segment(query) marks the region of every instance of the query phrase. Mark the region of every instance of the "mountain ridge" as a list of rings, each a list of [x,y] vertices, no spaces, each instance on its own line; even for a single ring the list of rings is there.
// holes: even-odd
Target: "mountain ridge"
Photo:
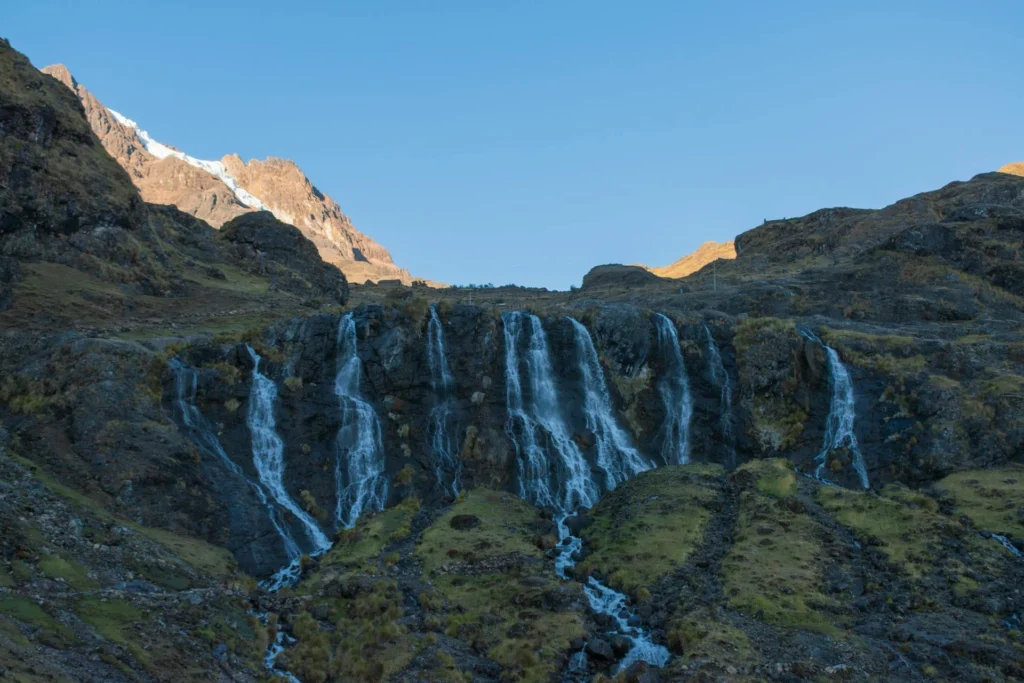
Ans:
[[[352,282],[396,280],[408,285],[416,280],[408,270],[396,265],[387,249],[357,229],[332,198],[319,190],[293,161],[277,157],[245,162],[238,154],[227,154],[217,161],[207,161],[194,158],[175,147],[155,140],[137,122],[106,106],[90,91],[76,80],[66,65],[56,64],[39,69],[70,89],[81,101],[90,125],[109,154],[126,170],[146,202],[157,204],[171,204],[217,228],[232,219],[255,210],[268,210],[279,219],[296,227],[315,244],[323,261],[338,266]]]

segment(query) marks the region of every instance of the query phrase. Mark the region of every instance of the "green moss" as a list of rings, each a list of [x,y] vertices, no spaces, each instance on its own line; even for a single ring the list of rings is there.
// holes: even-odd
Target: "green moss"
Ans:
[[[388,543],[408,536],[411,522],[419,508],[419,499],[410,498],[393,507],[378,513],[361,517],[354,528],[339,532],[337,542],[321,560],[318,572],[300,584],[299,592],[312,593],[330,582],[357,570],[375,570],[377,562]]]
[[[438,518],[425,532],[417,545],[416,554],[424,563],[424,570],[429,573],[452,562],[453,558],[471,556],[476,559],[516,553],[539,558],[541,554],[532,542],[533,534],[529,525],[537,519],[537,510],[513,494],[485,489],[476,489],[468,492],[448,513]],[[471,515],[480,518],[481,525],[467,530],[454,530],[449,524],[455,515]]]
[[[28,625],[40,628],[48,635],[55,638],[61,642],[75,642],[75,637],[71,631],[48,614],[38,605],[26,598],[13,596],[0,597],[0,614],[4,615]]]
[[[567,650],[572,639],[585,635],[580,613],[552,611],[548,604],[584,600],[579,584],[561,582],[555,578],[553,565],[536,546],[533,526],[539,519],[536,509],[511,494],[483,489],[469,491],[447,514],[438,518],[424,533],[416,549],[416,556],[430,574],[441,601],[430,595],[422,601],[432,608],[444,604],[445,614],[428,614],[431,623],[440,622],[449,636],[464,640],[505,666],[513,680],[533,682],[547,681],[556,672],[558,657]],[[479,518],[479,524],[464,530],[452,529],[450,522],[455,515],[471,515]],[[553,599],[551,593],[568,591],[571,595]]]
[[[226,384],[233,386],[241,379],[241,371],[238,367],[223,361],[219,361],[205,366],[203,366],[209,369],[214,370],[217,374],[220,380]]]
[[[971,519],[977,528],[1019,538],[1024,536],[1024,519],[1019,511],[1024,508],[1024,465],[1012,464],[1001,468],[960,472],[949,476],[939,482],[936,486],[955,503],[955,516],[965,515]]]
[[[577,566],[583,572],[599,571],[615,588],[629,592],[651,585],[659,578],[685,564],[690,554],[703,539],[705,529],[713,514],[709,506],[719,499],[723,469],[717,465],[689,464],[680,466],[665,467],[639,475],[605,496],[591,512],[593,523],[581,532],[590,554]]]
[[[152,656],[136,643],[134,637],[138,632],[137,626],[146,619],[145,613],[138,607],[126,601],[118,599],[103,599],[96,597],[90,597],[79,602],[75,609],[76,614],[95,629],[97,633],[106,639],[126,646],[135,658],[139,660],[148,670],[152,667]]]
[[[917,577],[931,570],[938,552],[936,547],[943,537],[957,534],[957,529],[950,520],[921,505],[919,501],[908,497],[903,490],[889,486],[879,496],[832,487],[820,487],[817,492],[817,500],[841,524],[879,545],[893,563],[904,568],[911,576]]]
[[[775,625],[832,634],[837,627],[820,611],[820,607],[834,603],[821,592],[824,550],[821,543],[819,526],[799,507],[793,508],[772,495],[760,494],[756,487],[741,494],[735,541],[722,563],[723,590],[731,607]]]
[[[769,459],[753,460],[738,468],[739,472],[749,472],[756,477],[755,488],[761,493],[778,498],[784,498],[792,495],[796,492],[797,482],[792,463],[784,458],[773,458]]]
[[[769,317],[755,317],[740,320],[736,326],[733,343],[738,355],[744,355],[752,344],[760,342],[766,337],[782,335],[796,334],[794,321]]]
[[[73,589],[82,591],[95,589],[98,585],[94,580],[90,579],[85,568],[76,562],[68,560],[58,555],[52,554],[44,554],[40,559],[38,565],[41,572],[48,578],[62,580]]]
[[[721,666],[735,666],[740,667],[756,663],[757,658],[745,633],[722,620],[712,609],[703,608],[674,621],[671,625],[667,637],[669,646],[675,653],[683,656],[683,661],[698,660],[717,663]]]

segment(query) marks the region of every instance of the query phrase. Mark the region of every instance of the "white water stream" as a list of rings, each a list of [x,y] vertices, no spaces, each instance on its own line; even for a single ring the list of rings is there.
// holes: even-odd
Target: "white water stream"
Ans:
[[[686,464],[689,460],[689,436],[693,407],[685,363],[680,348],[675,324],[665,316],[659,313],[654,315],[658,346],[661,353],[665,371],[656,384],[666,412],[660,432],[662,458],[666,464]]]
[[[275,383],[258,371],[261,358],[248,343],[246,347],[254,363],[249,403],[248,420],[252,443],[253,460],[260,482],[277,504],[286,510],[299,521],[313,545],[312,555],[321,555],[330,548],[331,543],[312,517],[291,498],[284,485],[284,444],[277,432],[274,408],[278,395]],[[267,586],[271,590],[276,590],[284,586],[293,584],[301,571],[299,555],[272,577]]]
[[[597,485],[582,454],[569,435],[570,431],[561,412],[547,341],[540,320],[534,315],[522,312],[511,312],[503,315],[505,334],[507,399],[509,416],[508,434],[515,444],[520,465],[520,489],[522,497],[538,505],[552,506],[559,511],[557,522],[560,542],[555,560],[556,574],[568,580],[567,569],[575,565],[583,541],[570,533],[566,520],[577,508],[594,506],[603,491]],[[630,613],[625,596],[591,577],[582,587],[593,611],[611,616],[617,627],[612,634],[626,636],[633,644],[619,665],[622,670],[640,659],[660,668],[666,664],[670,656],[667,649],[654,643],[642,628],[628,625]],[[620,429],[614,421],[596,352],[588,332],[573,320],[587,401],[588,427],[596,434],[603,429],[608,458],[620,443],[642,461],[624,434],[616,438],[611,432]],[[586,671],[586,653],[581,650],[571,656],[570,671]],[[524,371],[532,400],[524,399],[522,388]],[[622,481],[609,476],[606,491]],[[626,477],[631,465],[614,465]],[[525,354],[520,355],[520,346],[526,346]]]
[[[736,440],[734,428],[734,419],[732,403],[732,392],[731,379],[724,365],[719,348],[708,326],[705,323],[704,328],[706,336],[710,370],[713,382],[720,390],[719,425],[719,430],[726,443],[731,461],[735,465],[736,457]]]
[[[289,564],[266,581],[268,587],[288,578],[281,571],[290,570],[301,555],[301,551],[290,531],[281,518],[279,508],[268,498],[267,493],[262,485],[246,476],[242,470],[225,452],[212,427],[195,405],[198,374],[195,370],[184,365],[177,359],[171,359],[170,365],[175,375],[175,411],[191,439],[204,450],[212,454],[231,472],[247,483],[251,488],[262,506],[266,509],[270,522],[281,539],[286,553],[289,559]]]
[[[427,338],[427,352],[432,386],[437,402],[431,411],[429,419],[429,433],[431,453],[435,468],[437,484],[453,496],[459,496],[461,467],[457,454],[456,429],[453,423],[454,419],[453,407],[455,383],[448,365],[445,351],[443,327],[437,314],[435,306],[431,304]]]
[[[336,440],[335,482],[336,492],[335,522],[341,527],[352,528],[362,513],[383,509],[387,499],[388,484],[384,474],[384,457],[380,421],[372,405],[362,398],[360,390],[362,364],[358,354],[355,323],[351,311],[340,319],[337,337],[337,370],[335,380],[335,392],[341,407],[342,417]]]
[[[853,387],[849,374],[835,350],[828,346],[816,335],[804,328],[799,328],[800,334],[805,338],[821,346],[826,352],[829,370],[830,403],[822,449],[815,459],[817,463],[815,474],[817,479],[830,483],[823,475],[827,462],[828,453],[844,447],[850,452],[853,465],[858,475],[861,485],[865,489],[869,489],[869,481],[863,456],[860,451],[859,444],[854,431],[855,413],[855,403]]]

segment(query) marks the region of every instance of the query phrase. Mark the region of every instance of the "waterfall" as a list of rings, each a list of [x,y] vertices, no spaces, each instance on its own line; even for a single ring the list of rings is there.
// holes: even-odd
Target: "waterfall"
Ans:
[[[675,325],[665,316],[659,313],[654,315],[658,343],[665,369],[657,384],[665,410],[665,416],[660,432],[662,456],[666,464],[683,464],[689,461],[689,437],[690,425],[693,409],[685,364],[680,348]]]
[[[442,324],[437,314],[435,306],[431,304],[427,338],[427,352],[432,386],[437,402],[430,414],[429,423],[429,433],[432,458],[434,462],[437,484],[454,496],[458,496],[461,468],[456,455],[458,446],[453,439],[456,431],[453,427],[453,397],[455,384],[446,359]]]
[[[826,352],[829,370],[830,404],[822,450],[814,460],[818,463],[815,472],[815,478],[826,482],[822,475],[830,452],[844,447],[851,453],[853,464],[863,488],[868,490],[869,482],[865,464],[854,430],[855,406],[853,387],[849,374],[835,350],[828,346],[817,336],[805,328],[799,328],[799,333],[805,338],[821,346]]]
[[[508,412],[506,430],[516,449],[520,496],[539,506],[550,506],[560,510],[572,510],[581,506],[592,507],[599,498],[599,491],[586,460],[572,439],[561,413],[561,406],[556,389],[546,336],[538,316],[518,311],[503,314],[506,361],[506,396]],[[523,392],[521,365],[530,391],[528,401]],[[525,349],[521,359],[519,348],[524,345]]]
[[[736,459],[736,444],[734,428],[734,418],[732,408],[732,394],[731,379],[724,366],[718,346],[706,323],[704,327],[706,335],[710,370],[713,383],[720,389],[720,411],[719,424],[720,432],[728,447],[730,460],[734,463]]]
[[[601,493],[581,452],[571,438],[560,408],[546,336],[538,316],[523,312],[503,313],[506,360],[506,395],[508,410],[506,430],[516,449],[520,496],[539,506],[552,506],[559,512],[556,518],[560,542],[555,562],[556,575],[566,580],[568,568],[574,566],[583,541],[570,533],[565,518],[579,507],[593,507]],[[641,628],[628,626],[629,613],[626,596],[607,587],[592,577],[583,587],[593,611],[610,616],[621,633],[631,640],[633,646],[621,664],[623,669],[634,661],[643,660],[660,667],[669,661],[669,652],[664,647],[655,645]],[[586,344],[593,355],[594,365],[581,353],[585,384],[589,385],[587,412],[594,417],[594,426],[605,430],[606,442],[617,443],[609,431],[618,428],[611,416],[610,400],[606,417],[600,400],[601,388],[607,398],[607,391],[588,332]],[[578,653],[573,662],[577,668],[585,667],[585,655]],[[523,393],[521,366],[530,392],[527,400]],[[577,329],[577,345],[579,350],[580,335]],[[635,451],[622,436],[627,448]],[[520,346],[526,348],[520,358]]]
[[[248,425],[251,433],[253,461],[261,482],[275,502],[296,518],[300,522],[313,544],[313,555],[324,554],[332,545],[312,517],[299,507],[286,491],[284,484],[284,444],[277,432],[273,406],[277,399],[277,388],[273,381],[259,372],[261,358],[251,346],[245,344],[254,364],[248,414]],[[272,590],[294,583],[300,572],[300,557],[295,557],[291,563],[274,575],[267,586]]]
[[[606,474],[606,490],[612,490],[622,482],[651,467],[633,446],[629,437],[616,421],[611,403],[611,399],[595,347],[587,328],[572,317],[567,319],[573,324],[576,348],[584,387],[584,407],[587,429],[594,434],[597,453],[597,464]]]
[[[346,528],[353,528],[361,513],[382,510],[386,502],[388,486],[384,473],[384,457],[380,422],[373,407],[362,398],[360,391],[362,364],[358,354],[355,322],[350,311],[340,319],[337,337],[337,370],[335,380],[335,392],[341,408],[341,424],[337,433],[335,472],[336,500],[335,519],[337,524]]]
[[[301,552],[291,533],[281,518],[278,508],[268,499],[266,491],[262,485],[246,476],[242,470],[225,452],[212,427],[195,405],[198,372],[184,365],[177,358],[171,358],[170,365],[175,375],[175,398],[174,402],[175,414],[184,426],[189,437],[202,449],[213,454],[224,467],[247,483],[253,491],[262,506],[266,509],[270,522],[281,539],[290,563],[270,580],[271,586],[279,578],[281,573],[289,569],[293,561],[300,556]]]

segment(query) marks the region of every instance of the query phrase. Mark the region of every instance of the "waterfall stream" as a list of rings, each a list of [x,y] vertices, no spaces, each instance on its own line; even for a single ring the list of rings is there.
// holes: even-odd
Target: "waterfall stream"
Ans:
[[[277,503],[299,521],[313,545],[312,555],[321,555],[330,548],[331,543],[312,517],[291,498],[284,485],[284,444],[277,432],[274,408],[278,395],[275,383],[258,371],[261,358],[248,343],[246,347],[254,363],[249,403],[248,420],[252,443],[253,461],[261,483]],[[301,571],[300,556],[292,559],[291,563],[273,576],[266,586],[271,590],[276,590],[284,586],[293,584]]]
[[[869,489],[869,481],[864,460],[854,431],[855,413],[855,401],[852,381],[847,370],[835,350],[828,346],[816,335],[805,328],[799,328],[799,333],[805,338],[819,345],[825,350],[828,360],[830,395],[830,403],[822,449],[816,459],[815,478],[830,483],[823,475],[827,462],[828,453],[844,447],[850,452],[853,464],[863,488]]]
[[[556,519],[560,542],[555,560],[556,573],[560,578],[568,579],[567,569],[574,566],[583,540],[571,534],[565,519],[580,507],[593,507],[602,492],[592,477],[583,455],[569,435],[570,431],[561,412],[546,338],[540,321],[536,316],[523,312],[504,313],[507,397],[509,421],[506,429],[516,448],[519,466],[521,497],[539,506],[553,506],[558,512]],[[582,586],[593,611],[610,616],[617,625],[617,632],[630,639],[633,646],[619,665],[623,669],[639,659],[660,667],[667,663],[670,654],[667,649],[654,643],[642,628],[629,626],[629,613],[626,596],[591,578]],[[588,332],[582,349],[578,327],[576,337],[580,361],[585,385],[593,385],[594,398],[588,399],[588,422],[593,412],[595,424],[601,427],[596,414],[602,412],[599,385],[608,396],[599,365],[586,367],[598,359]],[[578,673],[586,670],[586,653],[580,650],[571,656],[571,669]],[[525,370],[531,400],[525,400],[522,389],[521,365]],[[556,481],[551,482],[550,471],[559,472]],[[521,359],[519,351],[520,345],[527,346]],[[624,443],[636,453],[623,434]],[[614,445],[614,438],[605,436]],[[613,419],[610,424],[617,429]]]
[[[651,467],[632,444],[629,436],[619,425],[615,417],[609,392],[594,344],[587,328],[576,320],[570,317],[574,330],[575,343],[584,385],[584,406],[587,428],[594,434],[597,453],[597,464],[606,474],[606,490],[612,490],[622,482]]]
[[[665,416],[660,432],[662,456],[666,464],[684,464],[689,461],[689,434],[693,408],[686,368],[679,344],[678,336],[674,323],[662,314],[656,313],[654,317],[657,334],[657,342],[666,370],[656,384],[665,409]]]
[[[382,510],[386,502],[388,486],[384,473],[384,457],[380,422],[374,408],[362,398],[360,391],[362,364],[358,354],[356,328],[352,313],[348,312],[340,319],[337,335],[337,368],[335,380],[335,392],[341,407],[342,417],[336,440],[335,482],[336,490],[335,522],[340,526],[351,529],[363,512]]]
[[[719,431],[726,443],[729,453],[730,462],[736,464],[736,440],[734,428],[734,418],[732,404],[732,392],[731,379],[724,365],[719,348],[708,326],[705,323],[704,328],[706,336],[710,370],[713,382],[720,390],[719,423]]]
[[[581,507],[592,507],[599,499],[599,490],[586,460],[574,441],[561,413],[561,407],[554,379],[547,340],[539,318],[531,314],[517,311],[503,314],[506,360],[506,395],[508,411],[506,430],[516,449],[520,496],[539,506],[550,506],[560,510],[571,510]],[[530,394],[524,397],[521,366]],[[520,356],[520,346],[525,346],[524,352]]]
[[[432,386],[437,403],[432,409],[429,418],[429,433],[431,453],[435,468],[438,485],[455,497],[459,494],[461,466],[457,456],[456,429],[453,424],[454,420],[453,406],[455,383],[447,362],[445,350],[443,328],[434,305],[431,304],[427,338],[427,352]]]
[[[175,412],[190,438],[202,449],[213,454],[224,467],[247,483],[267,512],[270,522],[281,539],[289,560],[288,564],[267,581],[268,587],[288,578],[285,574],[296,565],[295,560],[301,555],[301,551],[287,526],[282,520],[278,507],[268,499],[266,491],[262,485],[246,476],[242,470],[225,452],[212,427],[195,405],[198,374],[195,370],[182,364],[177,358],[170,360],[170,365],[175,375]]]

